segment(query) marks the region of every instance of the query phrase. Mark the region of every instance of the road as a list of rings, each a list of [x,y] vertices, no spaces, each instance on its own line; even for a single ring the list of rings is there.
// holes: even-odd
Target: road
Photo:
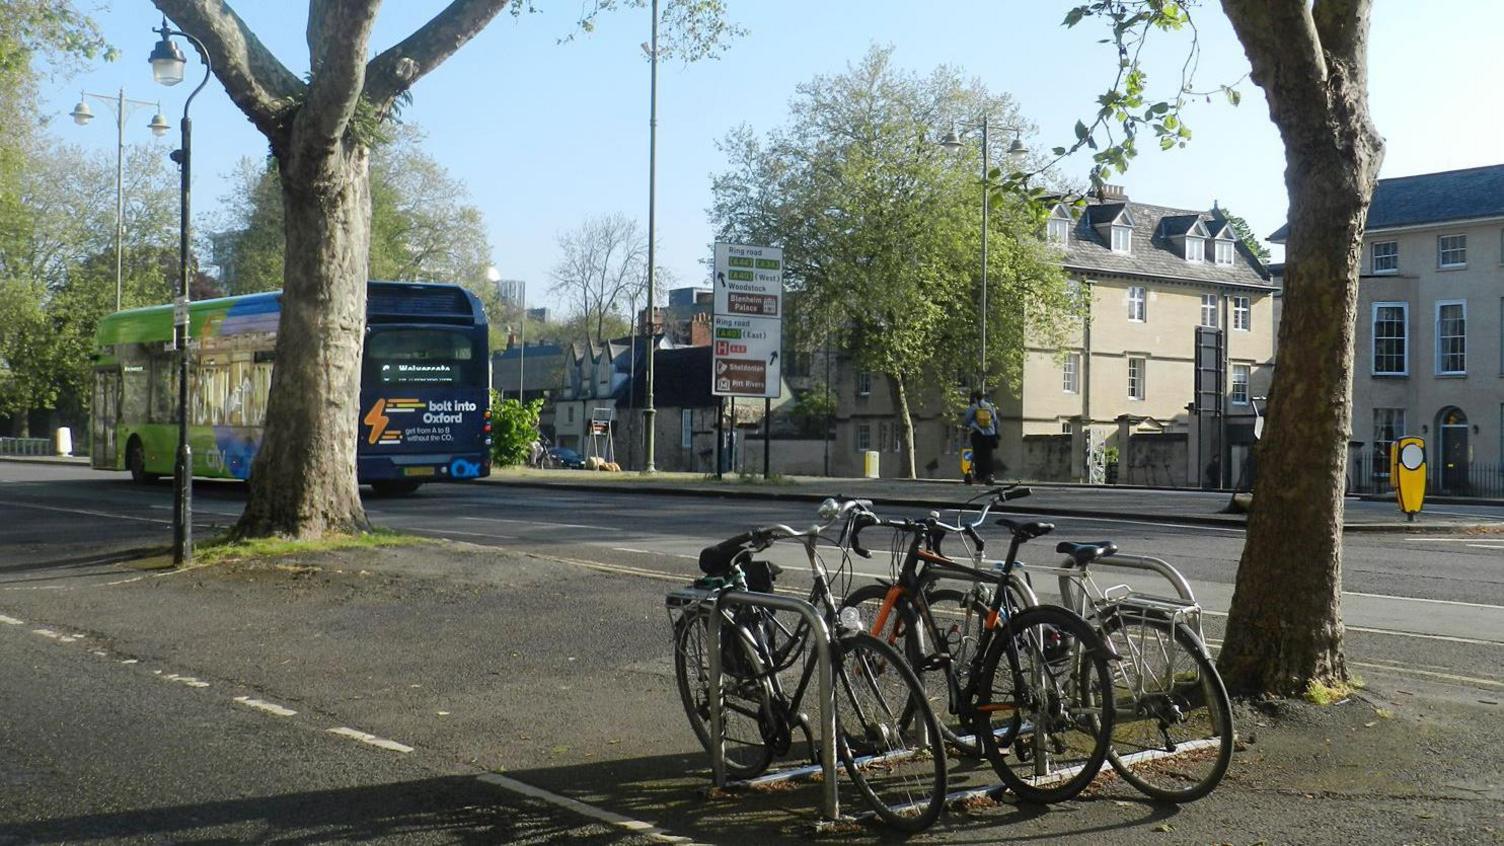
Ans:
[[[0,816],[0,843],[63,840],[293,839],[508,840],[622,836],[477,779],[500,769],[543,789],[611,805],[594,761],[612,759],[607,777],[665,790],[662,772],[704,766],[682,728],[666,670],[662,592],[695,576],[698,548],[751,525],[811,520],[809,504],[524,489],[490,485],[434,487],[408,499],[367,500],[372,520],[396,529],[500,548],[495,557],[370,578],[357,567],[321,587],[137,573],[118,567],[119,550],[163,545],[169,536],[170,490],[76,468],[0,463],[0,673],[28,683],[8,686],[0,710],[0,749],[13,764],[3,778],[17,799]],[[1344,571],[1349,661],[1374,683],[1472,702],[1504,699],[1504,543],[1497,536],[1348,535]],[[1209,612],[1208,635],[1217,643],[1242,542],[1241,531],[1130,520],[1061,518],[1055,536],[1078,539],[1112,538],[1126,551],[1161,555],[1186,573]],[[234,520],[245,498],[238,484],[199,483],[195,515],[201,538]],[[808,586],[802,561],[785,557],[787,587]],[[521,828],[504,830],[479,808],[505,807]],[[855,579],[884,575],[874,561],[856,561]],[[61,790],[72,799],[64,815],[48,802]],[[412,749],[394,757],[368,736]],[[654,820],[694,813],[654,806]],[[299,712],[284,718],[241,700]],[[624,691],[646,689],[641,703]]]

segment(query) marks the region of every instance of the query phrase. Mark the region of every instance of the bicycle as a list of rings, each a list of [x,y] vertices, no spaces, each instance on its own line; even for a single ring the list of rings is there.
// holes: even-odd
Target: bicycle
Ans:
[[[1013,533],[1007,556],[990,572],[949,559],[938,550],[947,533],[960,533],[973,543],[979,560],[983,543],[975,530],[993,507],[1028,490],[999,488],[987,493],[991,498],[974,524],[946,525],[933,516],[925,520],[881,520],[870,514],[858,519],[848,540],[853,551],[868,558],[871,553],[860,545],[859,532],[867,526],[888,526],[909,539],[894,582],[878,586],[883,598],[866,630],[892,644],[903,638],[910,663],[925,674],[940,674],[946,680],[948,709],[970,736],[951,731],[951,741],[961,747],[974,742],[1008,788],[1027,802],[1059,802],[1076,796],[1092,781],[1107,756],[1114,715],[1108,661],[1113,653],[1079,615],[1060,607],[1044,605],[1022,606],[1012,579],[1020,545],[1054,530],[1052,523],[998,520]],[[943,629],[936,621],[931,584],[944,576],[972,580],[972,593],[962,595],[959,609],[966,626]],[[868,589],[848,595],[846,606],[858,609],[878,592]],[[991,598],[982,599],[983,585],[990,586]]]
[[[1175,585],[1181,597],[1169,598],[1133,592],[1124,584],[1100,590],[1089,570],[1091,563],[1115,555],[1118,546],[1108,540],[1088,543],[1060,542],[1056,551],[1066,555],[1060,566],[1045,570],[1058,577],[1063,604],[1085,617],[1123,659],[1113,665],[1114,728],[1107,760],[1122,778],[1152,799],[1180,803],[1201,799],[1217,786],[1229,767],[1235,743],[1235,732],[1229,696],[1200,634],[1200,609],[1182,575],[1165,561],[1138,556],[1127,559],[1137,566],[1159,572]]]
[[[727,772],[748,779],[766,770],[775,756],[788,753],[795,727],[802,730],[813,754],[813,733],[801,708],[818,663],[809,638],[827,636],[832,658],[837,755],[864,799],[883,822],[912,833],[930,826],[944,807],[947,759],[938,720],[926,702],[917,676],[895,648],[840,619],[827,571],[817,551],[825,527],[863,512],[869,506],[857,500],[840,504],[828,499],[821,507],[822,522],[802,532],[780,525],[751,530],[701,551],[700,563],[708,578],[695,582],[700,591],[670,594],[670,604],[681,611],[674,623],[676,682],[687,717],[703,745],[710,749],[709,710],[710,696],[705,636],[709,624],[721,625],[723,679],[732,679],[722,690]],[[721,591],[760,588],[770,593],[779,568],[750,558],[779,540],[798,540],[804,547],[815,583],[807,600],[823,615],[827,629],[819,633],[802,618],[792,627],[764,609],[742,606],[711,620],[716,597]],[[803,658],[807,658],[793,693],[787,692],[781,674]]]

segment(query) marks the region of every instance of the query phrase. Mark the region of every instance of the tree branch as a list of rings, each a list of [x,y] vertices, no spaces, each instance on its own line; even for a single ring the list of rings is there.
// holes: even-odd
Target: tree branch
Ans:
[[[224,0],[153,0],[156,7],[182,30],[190,33],[203,42],[212,62],[214,74],[221,82],[230,98],[262,133],[275,144],[283,133],[286,114],[293,106],[293,99],[305,85],[271,53]]]
[[[327,143],[332,143],[343,135],[359,100],[365,79],[365,57],[380,0],[314,0],[310,5],[306,34],[310,53],[311,80],[306,104],[296,119],[304,130]]]
[[[420,78],[438,66],[484,28],[507,4],[510,0],[454,0],[445,9],[402,41],[378,55],[367,64],[363,95],[383,114],[389,111],[395,100]]]
[[[1279,92],[1269,98],[1271,117],[1281,130],[1309,122],[1312,117],[1323,117],[1329,114],[1329,104],[1323,93],[1324,84],[1329,72],[1321,38],[1308,0],[1222,0],[1222,5],[1249,59],[1252,79],[1266,92]]]

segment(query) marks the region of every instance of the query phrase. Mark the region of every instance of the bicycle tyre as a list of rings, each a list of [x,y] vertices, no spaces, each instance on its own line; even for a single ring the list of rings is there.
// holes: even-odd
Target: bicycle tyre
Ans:
[[[1040,605],[1018,612],[990,642],[978,688],[975,722],[984,753],[1004,784],[1023,801],[1054,804],[1075,797],[1091,783],[1103,764],[1109,751],[1113,716],[1111,679],[1101,638],[1082,618],[1062,607]],[[1006,632],[1011,630],[1018,647],[1021,680],[1014,679],[1006,648]],[[1045,745],[1051,757],[1070,755],[1063,765],[1039,775],[1039,752]],[[1041,721],[1035,702],[1044,702],[1051,712]],[[1031,714],[1028,730],[1024,726],[1024,714]]]
[[[838,642],[836,706],[838,751],[852,781],[877,816],[894,829],[911,833],[924,830],[937,819],[945,804],[947,777],[945,747],[938,720],[926,701],[918,677],[896,648],[864,632],[845,635]]]
[[[1124,659],[1114,673],[1116,713],[1108,761],[1121,777],[1144,794],[1159,801],[1183,803],[1202,798],[1212,791],[1227,773],[1235,746],[1235,728],[1228,693],[1200,638],[1183,624],[1171,624],[1168,620],[1119,614],[1104,620],[1103,632]],[[1141,654],[1145,660],[1163,658],[1158,673],[1138,673],[1134,659]],[[1171,649],[1189,659],[1193,675],[1177,668]],[[1159,757],[1152,753],[1176,751],[1172,747],[1195,743],[1199,746],[1175,756]],[[1171,738],[1171,727],[1184,727],[1185,739]],[[1135,676],[1144,676],[1139,694],[1134,691]]]
[[[750,779],[764,772],[772,762],[773,752],[763,738],[758,715],[763,711],[766,699],[761,695],[754,701],[739,687],[756,682],[744,682],[723,673],[724,698],[723,729],[725,735],[724,754],[727,777],[739,779]],[[709,752],[711,746],[709,720],[709,669],[705,620],[706,613],[682,615],[674,624],[675,674],[681,702],[693,730],[702,746]],[[730,635],[732,630],[728,624],[722,636]]]

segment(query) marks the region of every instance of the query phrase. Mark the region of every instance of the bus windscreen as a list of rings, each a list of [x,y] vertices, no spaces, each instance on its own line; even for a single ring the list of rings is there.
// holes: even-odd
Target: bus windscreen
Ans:
[[[485,385],[485,363],[476,353],[476,343],[468,332],[443,329],[376,329],[367,339],[364,359],[369,384]]]

